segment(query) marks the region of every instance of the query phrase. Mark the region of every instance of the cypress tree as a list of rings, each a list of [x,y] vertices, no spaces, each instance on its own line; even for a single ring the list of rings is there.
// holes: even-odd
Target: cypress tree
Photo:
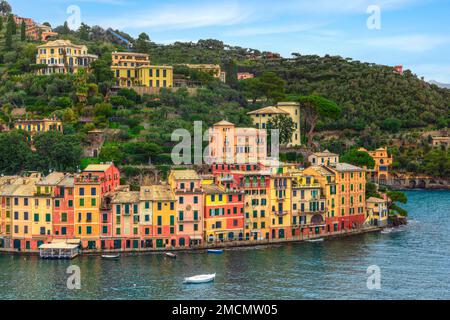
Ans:
[[[0,31],[4,30],[3,29],[3,16],[0,15]]]
[[[11,25],[8,23],[6,30],[5,39],[5,47],[8,51],[12,49],[12,34]]]
[[[12,35],[16,35],[17,33],[17,26],[14,20],[14,15],[12,14],[10,14],[8,18],[8,26],[10,26]]]
[[[22,21],[21,28],[21,41],[25,41],[26,39],[26,26],[25,21]]]

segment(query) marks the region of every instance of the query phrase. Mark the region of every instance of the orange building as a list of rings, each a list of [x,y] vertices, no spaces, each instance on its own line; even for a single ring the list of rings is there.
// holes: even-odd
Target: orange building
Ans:
[[[48,41],[49,38],[58,35],[58,33],[52,31],[52,29],[50,26],[38,24],[36,24],[31,26],[26,29],[26,35],[30,40],[37,41]]]
[[[336,214],[338,215],[330,219],[334,222],[339,222],[339,230],[348,229],[353,229],[361,227],[365,220],[366,208],[366,200],[365,196],[366,184],[366,170],[356,166],[344,163],[338,163],[327,167],[334,173],[336,181]]]
[[[364,148],[360,148],[359,151],[366,152],[374,159],[375,165],[374,169],[368,169],[368,175],[369,179],[373,182],[381,184],[385,184],[391,179],[390,172],[390,167],[393,162],[393,157],[388,154],[387,148],[380,148],[374,151],[368,151]]]

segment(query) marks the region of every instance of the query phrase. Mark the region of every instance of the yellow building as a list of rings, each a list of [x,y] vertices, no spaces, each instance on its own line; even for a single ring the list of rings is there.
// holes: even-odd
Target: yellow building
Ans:
[[[289,147],[301,145],[301,127],[300,104],[293,102],[280,102],[275,106],[271,106],[260,109],[247,113],[252,119],[255,126],[259,129],[266,129],[270,120],[274,117],[278,115],[284,115],[289,117],[293,120],[294,124],[294,130],[291,141],[287,146]]]
[[[373,170],[368,170],[368,174],[371,181],[381,184],[386,184],[390,179],[390,167],[393,162],[393,157],[388,154],[387,148],[380,148],[374,151],[368,151],[364,148],[360,148],[359,151],[366,152],[375,160],[375,166]]]
[[[270,201],[270,173],[262,171],[249,171],[237,172],[231,171],[232,175],[242,176],[242,183],[241,187],[245,190],[245,204],[244,208],[245,212],[245,219],[244,223],[245,227],[245,240],[266,240],[270,239],[271,212]]]
[[[51,41],[43,45],[37,47],[36,64],[47,65],[38,71],[38,75],[45,75],[57,73],[62,74],[74,74],[81,68],[89,68],[92,62],[98,59],[97,55],[88,54],[88,46],[72,44],[70,40],[54,40],[56,41]]]
[[[388,223],[388,208],[386,200],[373,197],[367,199],[367,211],[366,222],[371,225],[376,226],[380,226],[385,227]]]
[[[77,176],[76,175],[74,189],[74,223],[75,237],[81,239],[83,247],[91,249],[100,248],[100,216],[101,194],[101,180],[98,176],[81,174]]]
[[[323,194],[326,200],[326,210],[327,232],[334,232],[338,231],[339,225],[337,218],[337,202],[336,181],[336,177],[335,173],[331,170],[324,166],[310,166],[303,171],[303,175],[310,175],[314,177],[321,187]]]
[[[55,118],[50,119],[41,119],[19,120],[17,121],[14,126],[16,130],[23,130],[29,133],[32,139],[34,135],[41,133],[50,131],[54,131],[63,132],[63,125],[61,121]]]
[[[303,174],[292,174],[292,235],[297,236],[312,235],[310,234],[318,235],[326,232],[326,199],[322,191],[321,185],[315,177]]]
[[[290,174],[275,174],[271,176],[270,189],[270,204],[271,208],[270,212],[271,232],[271,239],[283,239],[290,238],[292,235],[292,193],[292,178]]]
[[[156,248],[175,247],[177,242],[177,233],[176,210],[176,198],[172,189],[167,185],[154,185],[152,186],[142,186],[141,189],[148,190],[148,198],[152,206],[153,218],[152,224],[153,228],[153,239],[155,242]]]
[[[116,79],[116,85],[120,87],[128,87],[141,86],[155,88],[169,88],[173,87],[173,66],[159,66],[151,65],[149,55],[140,53],[118,52],[114,52],[112,55],[112,64],[111,69],[113,72]]]

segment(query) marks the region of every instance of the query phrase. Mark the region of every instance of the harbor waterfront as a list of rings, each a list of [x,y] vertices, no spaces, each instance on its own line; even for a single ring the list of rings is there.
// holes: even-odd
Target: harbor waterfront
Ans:
[[[450,242],[450,191],[407,191],[408,204],[404,206],[409,213],[409,223],[388,234],[373,233],[314,243],[304,243],[225,250],[222,255],[208,255],[204,251],[179,253],[177,259],[170,259],[161,254],[125,255],[115,260],[106,260],[96,256],[80,256],[73,260],[41,260],[36,256],[27,256],[0,254],[0,299],[450,299],[450,283],[444,280],[450,277],[450,258],[447,253]],[[80,266],[81,275],[81,290],[67,290],[67,268],[72,265]],[[367,267],[377,265],[381,271],[381,290],[371,290],[367,288]],[[184,278],[199,274],[215,274],[216,278],[214,283],[198,285],[186,285],[182,283]]]

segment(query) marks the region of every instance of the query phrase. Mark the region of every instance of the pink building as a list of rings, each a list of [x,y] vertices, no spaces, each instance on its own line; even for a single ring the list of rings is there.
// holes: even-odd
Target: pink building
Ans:
[[[177,223],[178,231],[177,229],[178,243],[180,247],[189,246],[193,246],[202,244],[203,234],[203,200],[201,178],[194,170],[175,170],[170,172],[169,177],[169,183],[175,194],[177,200],[176,205]]]
[[[235,125],[227,121],[224,120],[217,123],[211,128],[209,130],[209,158],[208,160],[210,164],[222,163],[237,164],[256,164],[263,160],[267,160],[267,133],[264,129],[248,128],[236,128]]]
[[[53,224],[53,232],[54,238],[69,239],[74,238],[74,184],[75,180],[73,175],[66,175],[56,186],[55,192],[54,207],[52,220]]]

